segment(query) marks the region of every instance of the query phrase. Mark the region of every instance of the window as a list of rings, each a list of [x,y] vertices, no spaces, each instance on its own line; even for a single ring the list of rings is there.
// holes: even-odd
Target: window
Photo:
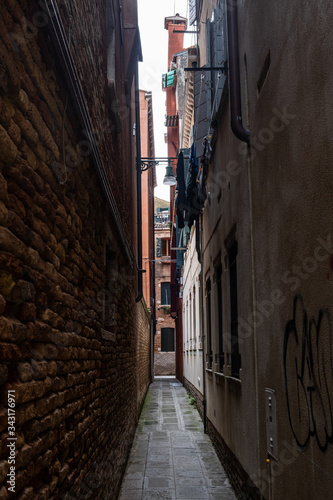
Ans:
[[[156,238],[156,257],[163,257],[170,256],[170,238]]]
[[[162,238],[161,241],[161,248],[162,256],[170,256],[170,239],[168,238]]]
[[[164,352],[173,352],[175,351],[174,344],[174,328],[161,328],[161,351]]]
[[[170,282],[162,282],[161,285],[161,305],[171,305],[170,290]]]
[[[238,251],[238,246],[235,240],[230,247],[228,252],[229,266],[230,292],[230,319],[231,341],[231,368],[232,376],[239,378],[239,371],[241,367],[241,358],[239,353],[238,332],[238,310],[237,287],[237,268],[236,259]]]
[[[197,343],[196,334],[196,299],[195,286],[193,289],[193,299],[192,297],[193,303],[192,307],[193,309],[193,332],[192,337],[194,341],[195,345]]]
[[[212,328],[211,321],[211,282],[210,278],[209,278],[206,283],[206,299],[207,321],[207,368],[211,368],[213,359],[212,344],[211,332]]]
[[[216,274],[217,300],[217,304],[218,324],[218,336],[219,356],[218,363],[220,372],[223,372],[224,359],[223,338],[223,316],[222,293],[222,265],[221,263],[216,266],[215,272]]]

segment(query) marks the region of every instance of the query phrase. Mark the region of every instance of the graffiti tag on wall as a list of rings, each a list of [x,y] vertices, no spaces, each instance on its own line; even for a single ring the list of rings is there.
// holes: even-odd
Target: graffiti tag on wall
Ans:
[[[311,438],[315,439],[320,450],[325,451],[329,443],[333,443],[333,355],[331,318],[328,309],[319,310],[317,318],[308,316],[301,295],[295,295],[293,305],[293,318],[286,323],[284,342],[284,370],[286,397],[290,425],[298,446],[306,448]]]

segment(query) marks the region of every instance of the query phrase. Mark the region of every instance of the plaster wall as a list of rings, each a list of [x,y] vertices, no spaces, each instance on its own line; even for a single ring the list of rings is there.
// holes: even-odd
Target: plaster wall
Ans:
[[[203,371],[202,329],[201,326],[202,318],[201,295],[200,276],[201,266],[198,260],[197,253],[195,247],[195,234],[196,228],[193,226],[189,243],[184,259],[183,276],[183,281],[184,285],[183,292],[183,337],[184,345],[183,349],[184,355],[184,360],[183,364],[184,370],[184,376],[201,394],[203,390],[203,379],[202,375]]]
[[[305,5],[299,1],[287,5],[257,1],[249,3],[241,0],[237,3],[238,9],[243,122],[251,134],[250,149],[234,137],[229,126],[228,98],[220,110],[217,129],[214,134],[215,148],[208,175],[208,197],[203,214],[204,240],[203,272],[205,282],[210,276],[214,303],[214,270],[217,260],[222,263],[224,345],[227,357],[223,375],[217,372],[214,362],[211,370],[206,370],[207,396],[207,416],[244,469],[261,491],[263,497],[294,499],[329,498],[332,490],[332,386],[332,252],[332,197],[333,177],[331,169],[333,120],[330,111],[333,98],[333,77],[326,55],[332,52],[331,28],[333,19],[333,10],[327,2]],[[242,366],[239,379],[231,378],[229,369],[230,339],[230,306],[227,249],[231,231],[238,243],[237,269],[239,337]],[[270,468],[267,467],[265,388],[273,389],[276,399],[276,442]],[[204,36],[199,35],[200,67],[205,63]],[[203,2],[201,22],[212,7],[211,2]],[[212,314],[212,332],[217,331],[217,314]],[[213,355],[219,351],[213,334]]]
[[[299,0],[289,5],[266,4],[260,0],[250,5],[242,1],[239,10],[241,70],[244,76],[244,110],[251,132],[251,148],[245,159],[249,169],[252,202],[254,291],[257,316],[251,328],[257,338],[258,362],[259,428],[265,430],[264,395],[265,387],[273,388],[276,396],[278,455],[274,468],[273,495],[277,498],[325,498],[331,495],[333,480],[331,473],[333,462],[332,435],[332,332],[331,328],[332,302],[332,197],[333,177],[331,167],[333,148],[332,134],[333,122],[330,111],[333,99],[333,75],[326,56],[332,52],[333,41],[331,35],[333,10],[327,2],[302,4]],[[266,452],[266,435],[260,432],[260,464]],[[271,61],[267,71],[267,57]],[[271,300],[278,297],[278,304]]]

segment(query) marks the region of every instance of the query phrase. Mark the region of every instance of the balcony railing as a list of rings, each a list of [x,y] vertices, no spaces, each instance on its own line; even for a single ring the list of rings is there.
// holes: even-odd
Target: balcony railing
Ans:
[[[178,114],[174,114],[172,115],[165,115],[165,126],[168,127],[174,127],[178,126],[179,120],[179,116]]]

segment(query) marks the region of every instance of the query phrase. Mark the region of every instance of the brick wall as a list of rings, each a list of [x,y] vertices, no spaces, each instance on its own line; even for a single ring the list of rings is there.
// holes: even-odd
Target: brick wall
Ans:
[[[147,386],[147,380],[151,381],[151,368],[150,359],[152,347],[151,344],[151,337],[146,334],[151,331],[151,317],[143,298],[137,306],[137,328],[138,332],[137,337],[137,396],[138,406],[141,410],[141,404],[143,401],[146,394]]]
[[[149,319],[141,303],[135,304],[136,290],[135,269],[125,253],[89,154],[80,153],[79,146],[84,137],[73,98],[68,91],[46,27],[38,28],[32,22],[34,13],[41,10],[32,2],[6,0],[0,4],[0,337],[0,382],[1,386],[0,429],[0,499],[4,500],[13,496],[8,490],[7,390],[16,390],[16,494],[25,499],[70,498],[112,499],[116,497],[137,422],[138,411],[149,382]],[[129,133],[117,135],[110,129],[107,134],[110,151],[128,150]],[[96,84],[95,109],[103,116],[103,86]],[[112,250],[111,275],[107,280],[106,245]],[[125,190],[131,196],[131,184],[126,184],[125,175],[119,182],[119,197]],[[105,324],[106,308],[111,311],[109,325]],[[85,19],[83,11],[72,22]],[[128,156],[123,165],[124,171],[131,161]],[[114,161],[122,162],[116,152]],[[78,55],[82,49],[80,45],[76,47]],[[98,95],[102,104],[97,108]],[[138,350],[142,358],[138,364]]]
[[[162,352],[155,354],[154,365],[154,375],[159,376],[175,375],[175,352]]]

